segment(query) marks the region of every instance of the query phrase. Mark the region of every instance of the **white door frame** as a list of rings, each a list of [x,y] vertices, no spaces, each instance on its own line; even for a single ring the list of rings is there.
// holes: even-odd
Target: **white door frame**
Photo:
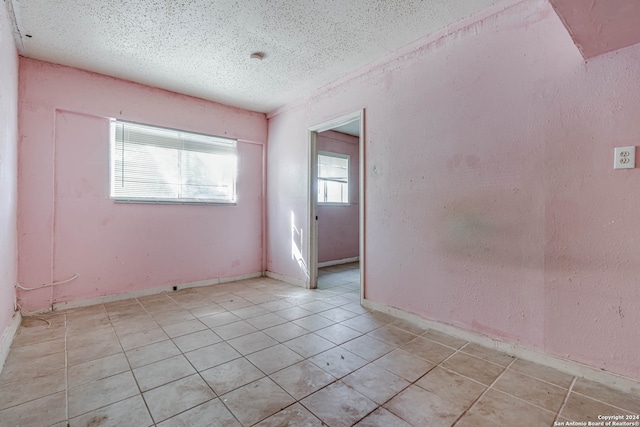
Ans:
[[[359,148],[359,246],[361,303],[364,298],[365,270],[365,195],[365,153],[364,134],[365,124],[364,109],[318,124],[309,128],[309,157],[308,174],[309,178],[308,193],[308,207],[309,217],[307,234],[309,237],[307,251],[309,255],[309,279],[306,286],[313,289],[317,287],[318,273],[318,252],[317,201],[317,138],[319,133],[359,120],[360,125]]]

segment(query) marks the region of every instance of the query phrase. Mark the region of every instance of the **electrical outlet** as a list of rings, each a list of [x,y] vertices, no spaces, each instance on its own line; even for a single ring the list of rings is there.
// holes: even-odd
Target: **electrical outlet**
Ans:
[[[624,169],[635,168],[635,146],[628,146],[626,147],[617,147],[614,149],[615,153],[614,158],[614,169]]]

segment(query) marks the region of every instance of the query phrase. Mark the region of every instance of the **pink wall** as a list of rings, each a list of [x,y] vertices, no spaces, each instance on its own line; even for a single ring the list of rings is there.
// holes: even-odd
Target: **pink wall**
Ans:
[[[333,131],[327,131],[319,134],[317,144],[318,150],[349,155],[350,159],[349,197],[350,205],[346,206],[328,205],[319,205],[317,210],[318,216],[318,263],[357,257],[359,252],[359,139],[353,136]]]
[[[307,230],[307,127],[365,107],[365,134],[366,298],[434,319],[640,380],[640,357],[637,350],[640,290],[640,229],[637,225],[637,213],[640,209],[640,170],[613,171],[612,164],[613,146],[640,145],[640,85],[636,74],[640,66],[640,45],[584,62],[560,20],[546,0],[525,0],[493,15],[477,16],[469,26],[425,39],[298,102],[270,113],[268,171],[268,264],[271,271],[304,280],[304,265],[291,258],[290,221],[292,213],[302,231]]]
[[[5,3],[0,4],[0,338],[2,337],[14,313],[15,284],[17,277],[17,177],[18,171],[17,159],[18,123],[18,57],[15,47]]]
[[[231,277],[262,271],[262,205],[262,163],[267,124],[265,116],[96,74],[33,60],[20,58],[20,118],[19,279],[22,284],[30,287],[65,279],[78,272],[81,276],[71,283],[41,290],[20,293],[19,297],[26,309],[44,309],[53,302],[68,301],[221,277]],[[108,117],[235,138],[239,138],[238,206],[118,204],[109,199],[109,154]]]

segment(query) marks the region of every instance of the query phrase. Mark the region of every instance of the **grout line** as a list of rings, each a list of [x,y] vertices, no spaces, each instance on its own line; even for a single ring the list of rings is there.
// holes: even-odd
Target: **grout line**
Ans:
[[[473,408],[480,399],[492,389],[495,384],[507,371],[515,361],[515,357],[509,364],[508,366],[504,367],[504,369],[492,382],[471,404],[468,408],[464,410],[460,416],[452,423],[452,427],[456,425],[468,412],[469,410]]]
[[[577,380],[577,377],[574,377],[569,387],[561,405],[557,412],[556,416],[554,418],[554,424],[553,422],[554,425],[556,420],[557,421],[565,407],[568,401],[570,395],[575,384]]]
[[[69,426],[69,420],[70,422],[69,413],[69,385],[68,374],[69,368],[68,364],[67,341],[68,330],[67,329],[67,317],[64,313],[64,325],[65,329],[64,342],[65,371],[65,409],[66,423],[67,427]]]

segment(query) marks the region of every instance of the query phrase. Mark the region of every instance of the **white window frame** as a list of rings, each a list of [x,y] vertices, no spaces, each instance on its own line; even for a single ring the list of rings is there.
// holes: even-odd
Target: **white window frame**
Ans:
[[[324,201],[318,197],[318,204],[324,206],[350,206],[351,190],[350,186],[351,182],[350,171],[351,168],[350,155],[340,153],[324,151],[319,150],[317,154],[318,154],[318,162],[320,157],[321,156],[332,157],[346,159],[347,161],[347,182],[345,183],[347,188],[347,202],[330,202]],[[318,171],[318,189],[320,189],[321,181],[326,180],[319,176],[319,168]],[[326,200],[326,193],[325,198]]]
[[[110,170],[110,179],[109,183],[110,197],[115,203],[138,203],[161,204],[187,204],[210,205],[228,205],[235,206],[237,203],[237,181],[238,161],[237,140],[176,129],[133,122],[115,119],[110,119],[110,134],[109,138],[110,154],[109,162]],[[202,199],[185,197],[141,197],[117,195],[114,189],[118,179],[116,168],[116,157],[121,155],[123,151],[116,148],[116,130],[118,122],[119,123],[145,127],[152,129],[164,130],[186,135],[192,135],[199,138],[204,137],[211,140],[215,144],[228,144],[226,150],[233,149],[235,157],[234,175],[232,179],[232,197],[223,199],[213,198]],[[206,151],[190,150],[197,152],[206,153]],[[178,149],[181,153],[187,151],[183,149]],[[215,154],[215,150],[211,152]]]

